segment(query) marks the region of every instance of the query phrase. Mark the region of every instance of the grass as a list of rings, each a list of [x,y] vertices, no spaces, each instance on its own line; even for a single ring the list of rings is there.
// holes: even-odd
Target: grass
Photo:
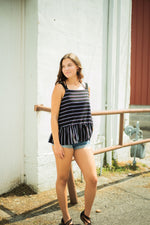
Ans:
[[[116,174],[116,173],[120,174],[122,173],[126,174],[130,173],[134,173],[138,171],[138,172],[140,171],[141,172],[145,170],[146,169],[146,165],[144,164],[136,163],[136,165],[132,165],[134,164],[131,162],[125,162],[119,163],[115,160],[112,160],[112,164],[110,167],[107,163],[104,167],[103,166],[102,173],[104,176],[109,175]],[[97,174],[100,174],[100,168],[97,168]]]

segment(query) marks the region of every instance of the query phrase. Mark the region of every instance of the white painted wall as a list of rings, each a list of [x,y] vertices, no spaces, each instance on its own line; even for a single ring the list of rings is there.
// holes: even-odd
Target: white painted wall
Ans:
[[[25,22],[24,28],[25,32],[25,60],[24,58],[25,64],[24,68],[25,80],[25,116],[24,120],[25,124],[24,147],[24,165],[25,169],[24,173],[25,175],[24,180],[27,184],[31,186],[36,190],[38,190],[38,184],[39,180],[38,175],[38,139],[37,141],[38,136],[37,123],[38,119],[38,115],[35,114],[34,110],[34,106],[37,102],[37,79],[38,81],[37,65],[38,61],[37,50],[38,42],[37,44],[38,30],[38,15],[37,0],[25,0],[25,8],[24,12]]]
[[[51,97],[59,66],[59,62],[63,55],[69,52],[73,52],[78,55],[82,63],[85,79],[89,84],[91,88],[91,99],[92,111],[101,110],[105,110],[105,103],[108,103],[108,109],[117,109],[127,107],[129,99],[125,94],[129,84],[129,63],[128,59],[130,60],[129,54],[130,44],[130,20],[131,0],[126,1],[86,0],[75,1],[77,0],[68,1],[64,0],[60,1],[44,0],[38,0],[38,15],[39,19],[38,36],[38,104],[43,104],[50,107]],[[54,157],[50,144],[47,143],[50,132],[50,114],[41,111],[38,115],[38,164],[39,190],[44,190],[55,185],[54,181],[56,178],[56,171]],[[105,136],[105,117],[94,117],[94,132],[92,140],[94,145],[98,135]],[[114,124],[112,117],[108,122],[107,145],[115,143],[118,130],[116,127],[119,123],[116,119]],[[76,177],[81,173],[74,162],[73,164],[74,172]],[[125,7],[125,12],[122,11]],[[124,32],[122,35],[122,29]]]
[[[0,127],[0,194],[6,192],[21,183],[25,182],[37,190],[39,180],[38,175],[38,150],[37,132],[38,134],[37,125],[37,116],[34,111],[34,106],[37,102],[37,49],[38,21],[37,0],[18,0],[10,1],[0,0],[0,45],[1,49],[0,62],[0,97],[2,108],[1,106]]]
[[[0,117],[0,194],[6,192],[18,184],[23,181],[24,165],[23,161],[24,153],[23,154],[24,148],[24,73],[23,69],[24,65],[23,60],[24,62],[23,55],[24,55],[23,48],[23,17],[22,13],[23,7],[22,1],[18,0],[10,1],[12,0],[1,0],[0,3],[0,65],[0,100],[1,104]]]
[[[131,10],[132,0],[125,1],[121,0],[122,1],[112,0],[108,4],[109,9],[109,13],[108,20],[109,18],[108,41],[108,51],[107,72],[106,70],[107,78],[107,89],[106,91],[107,95],[106,99],[107,103],[107,109],[112,110],[125,109],[129,107],[130,89],[130,62],[131,28]],[[118,144],[119,136],[119,116],[108,116],[106,125],[107,129],[106,135],[105,137],[107,141],[107,146],[115,145]],[[115,157],[120,161],[118,151],[121,151],[125,161],[128,159],[129,148],[126,149],[118,150],[117,149]],[[112,156],[110,151],[107,155],[107,160],[110,165]],[[129,139],[124,135],[124,142],[128,142]],[[129,118],[127,114],[125,116],[126,123]]]
[[[82,0],[78,1],[74,0],[25,0],[3,1],[0,2],[0,12],[1,40],[0,44],[2,49],[3,55],[0,60],[1,80],[0,96],[4,106],[1,112],[1,121],[0,178],[0,193],[6,192],[14,185],[24,181],[38,191],[43,191],[55,187],[56,172],[55,161],[51,146],[48,141],[51,130],[50,125],[50,114],[45,112],[37,113],[33,111],[34,104],[43,104],[50,107],[51,97],[59,66],[59,62],[63,55],[69,52],[73,52],[78,55],[82,63],[85,80],[88,82],[91,89],[91,99],[92,111],[104,110],[107,103],[109,109],[116,109],[128,107],[129,95],[126,95],[129,83],[130,29],[130,20],[131,0],[124,1],[110,0]],[[92,140],[93,147],[97,148],[96,142],[98,134],[104,138],[106,134],[107,145],[115,143],[118,131],[116,127],[117,121],[112,119],[107,120],[107,127],[109,132],[105,134],[105,117],[94,117],[94,132]],[[74,162],[73,167],[76,179],[80,173]],[[100,145],[104,145],[104,141]],[[97,160],[100,160],[98,155]]]
[[[85,78],[84,80],[88,82],[91,89],[91,98],[92,110],[100,110],[104,109],[105,98],[101,97],[104,95],[104,89],[103,82],[104,76],[102,76],[103,64],[103,32],[105,24],[104,17],[105,19],[107,9],[105,6],[105,1],[101,0],[86,0],[88,1],[82,0],[78,1],[74,0],[70,1],[62,0],[64,1],[41,0],[38,6],[39,11],[38,44],[38,104],[43,104],[50,107],[51,99],[51,95],[59,68],[59,60],[67,53],[72,52],[78,55],[81,61]],[[56,173],[54,157],[50,144],[48,144],[48,138],[51,131],[50,124],[50,114],[41,112],[38,118],[38,152],[39,174],[40,180],[38,189],[43,190],[50,186],[51,188],[55,185],[54,181],[56,178]],[[94,121],[96,125],[94,131],[94,135],[95,139],[99,133],[104,131],[104,122],[97,117]],[[42,176],[44,175],[46,170],[46,176]],[[47,185],[45,184],[47,179]]]

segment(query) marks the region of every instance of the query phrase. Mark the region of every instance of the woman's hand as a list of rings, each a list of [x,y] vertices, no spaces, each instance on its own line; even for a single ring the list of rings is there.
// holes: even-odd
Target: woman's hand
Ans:
[[[57,155],[55,156],[60,158],[63,159],[64,157],[64,151],[63,147],[59,144],[55,145],[57,144],[54,144],[54,154]]]

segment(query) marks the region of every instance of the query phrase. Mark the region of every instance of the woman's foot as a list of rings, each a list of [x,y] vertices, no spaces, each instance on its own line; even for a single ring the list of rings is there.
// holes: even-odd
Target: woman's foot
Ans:
[[[64,225],[74,225],[72,221],[72,219],[70,219],[65,223],[62,217],[61,224]]]
[[[82,211],[80,215],[80,218],[85,225],[91,225],[91,221],[90,217],[86,216],[84,213],[84,211]]]

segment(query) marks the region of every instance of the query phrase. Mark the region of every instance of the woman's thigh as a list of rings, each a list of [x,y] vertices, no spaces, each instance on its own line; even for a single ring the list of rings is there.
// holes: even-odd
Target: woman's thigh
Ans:
[[[96,181],[97,177],[95,161],[93,153],[91,148],[84,148],[76,150],[75,149],[74,156],[74,157],[83,174],[85,181],[89,181],[87,180],[91,179]]]
[[[64,148],[64,158],[62,159],[55,155],[56,166],[57,170],[57,178],[67,179],[68,178],[71,164],[73,155],[73,149],[69,148]],[[53,146],[52,147],[53,149]]]

